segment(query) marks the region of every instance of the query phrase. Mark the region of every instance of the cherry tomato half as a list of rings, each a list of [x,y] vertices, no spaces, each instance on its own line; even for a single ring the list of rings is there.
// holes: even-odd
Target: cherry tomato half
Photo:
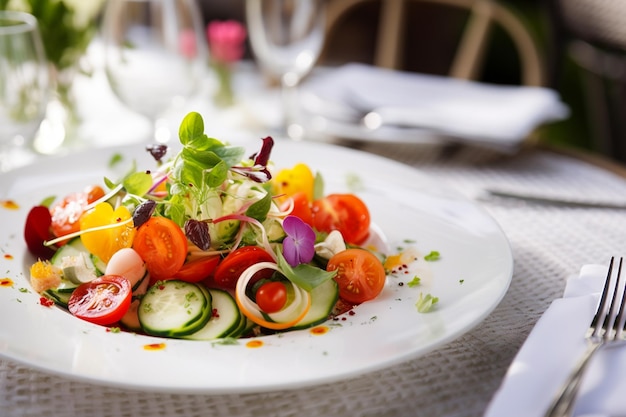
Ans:
[[[335,279],[339,287],[339,295],[341,299],[351,303],[358,304],[373,299],[380,294],[384,286],[386,278],[384,267],[378,258],[373,254],[367,250],[354,248],[342,251],[333,256],[329,261],[327,265],[327,271],[337,271]]]
[[[234,250],[225,257],[215,270],[214,279],[215,283],[220,287],[227,289],[234,289],[239,278],[244,271],[252,265],[261,262],[275,262],[271,255],[260,247],[252,246],[244,246]],[[256,273],[254,277],[255,281],[262,278],[269,278],[274,272],[270,269],[265,269]]]
[[[220,261],[220,255],[216,255],[214,256],[207,256],[184,263],[180,270],[174,274],[174,278],[188,282],[199,282],[211,276]]]
[[[138,228],[133,243],[133,247],[145,262],[150,275],[150,279],[151,283],[161,280],[172,279],[177,272],[181,269],[186,259],[188,244],[186,236],[180,227],[173,221],[163,217],[152,217]]]
[[[81,284],[73,291],[68,303],[68,309],[75,316],[82,319],[96,324],[105,325],[113,324],[121,319],[129,308],[132,297],[132,290],[130,282],[124,277],[117,275],[104,275],[89,282]]]
[[[277,281],[270,281],[272,282],[267,282],[261,285],[258,289],[255,296],[256,302],[260,309],[266,313],[274,313],[280,311],[285,305],[287,301],[287,290],[284,283]]]
[[[103,197],[105,192],[100,186],[94,185],[86,188],[81,192],[72,193],[66,196],[60,201],[56,203],[50,208],[50,212],[52,219],[51,227],[54,234],[58,237],[75,232],[79,231],[79,220],[84,211],[86,206]]]
[[[369,234],[370,220],[370,215],[367,207],[363,201],[355,195],[351,194],[331,194],[313,202],[312,208],[313,220],[313,227],[319,231],[326,232],[337,230],[341,233],[345,241],[349,243],[358,245],[364,242],[367,238]]]

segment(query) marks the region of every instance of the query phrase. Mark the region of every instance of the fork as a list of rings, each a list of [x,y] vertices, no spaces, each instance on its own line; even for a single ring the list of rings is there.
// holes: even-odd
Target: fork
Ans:
[[[612,256],[598,307],[586,336],[588,345],[587,349],[573,370],[555,398],[544,417],[566,417],[572,415],[576,397],[579,390],[584,373],[592,357],[601,347],[605,347],[622,340],[626,318],[625,306],[626,302],[626,286],[623,291],[621,297],[618,298],[618,291],[620,286],[623,258],[620,257],[615,281],[612,288],[611,285],[615,258]],[[611,297],[610,305],[607,306],[609,297]]]

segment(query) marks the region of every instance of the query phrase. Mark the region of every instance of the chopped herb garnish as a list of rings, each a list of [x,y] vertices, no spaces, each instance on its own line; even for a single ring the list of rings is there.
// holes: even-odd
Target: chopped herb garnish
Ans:
[[[419,313],[424,313],[429,312],[433,307],[439,301],[439,297],[434,297],[430,294],[426,294],[420,293],[419,297],[415,305]]]
[[[431,251],[430,253],[425,256],[424,255],[424,260],[429,261],[435,261],[440,259],[440,253],[437,251]]]
[[[421,278],[414,276],[412,280],[408,282],[407,283],[408,286],[412,288],[420,285],[421,283]]]
[[[460,279],[459,282],[461,284],[465,283],[464,282],[464,279]]]
[[[110,159],[108,164],[111,168],[120,163],[123,159],[123,158],[122,154],[118,153],[112,155]]]

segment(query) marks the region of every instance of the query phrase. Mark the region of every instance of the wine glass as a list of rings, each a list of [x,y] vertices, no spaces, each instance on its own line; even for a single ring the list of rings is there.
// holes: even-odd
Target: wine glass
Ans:
[[[153,125],[153,139],[161,143],[168,142],[170,135],[167,120],[158,117],[175,103],[190,97],[197,90],[207,59],[207,49],[199,7],[195,0],[109,0],[104,11],[102,27],[102,37],[105,54],[105,69],[110,86],[117,97],[130,109],[149,118]]]
[[[298,124],[297,109],[297,89],[301,81],[313,68],[320,54],[323,45],[325,33],[325,13],[324,0],[246,0],[246,16],[252,50],[261,67],[270,74],[280,79],[282,93],[284,133],[293,139],[301,139],[304,133],[302,126]]]
[[[48,71],[46,58],[36,18],[28,13],[12,11],[0,11],[0,171],[6,171],[11,167],[10,160],[10,152],[14,147],[19,146],[31,141],[45,116],[45,109],[48,97]]]

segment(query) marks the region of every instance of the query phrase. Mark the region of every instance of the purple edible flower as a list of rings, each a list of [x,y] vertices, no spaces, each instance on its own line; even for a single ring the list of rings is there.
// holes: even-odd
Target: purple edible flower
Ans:
[[[283,254],[286,261],[293,267],[303,263],[308,263],[313,259],[315,252],[314,243],[315,245],[315,233],[312,228],[298,217],[294,216],[286,216],[283,222],[283,228],[287,236],[283,241]]]

